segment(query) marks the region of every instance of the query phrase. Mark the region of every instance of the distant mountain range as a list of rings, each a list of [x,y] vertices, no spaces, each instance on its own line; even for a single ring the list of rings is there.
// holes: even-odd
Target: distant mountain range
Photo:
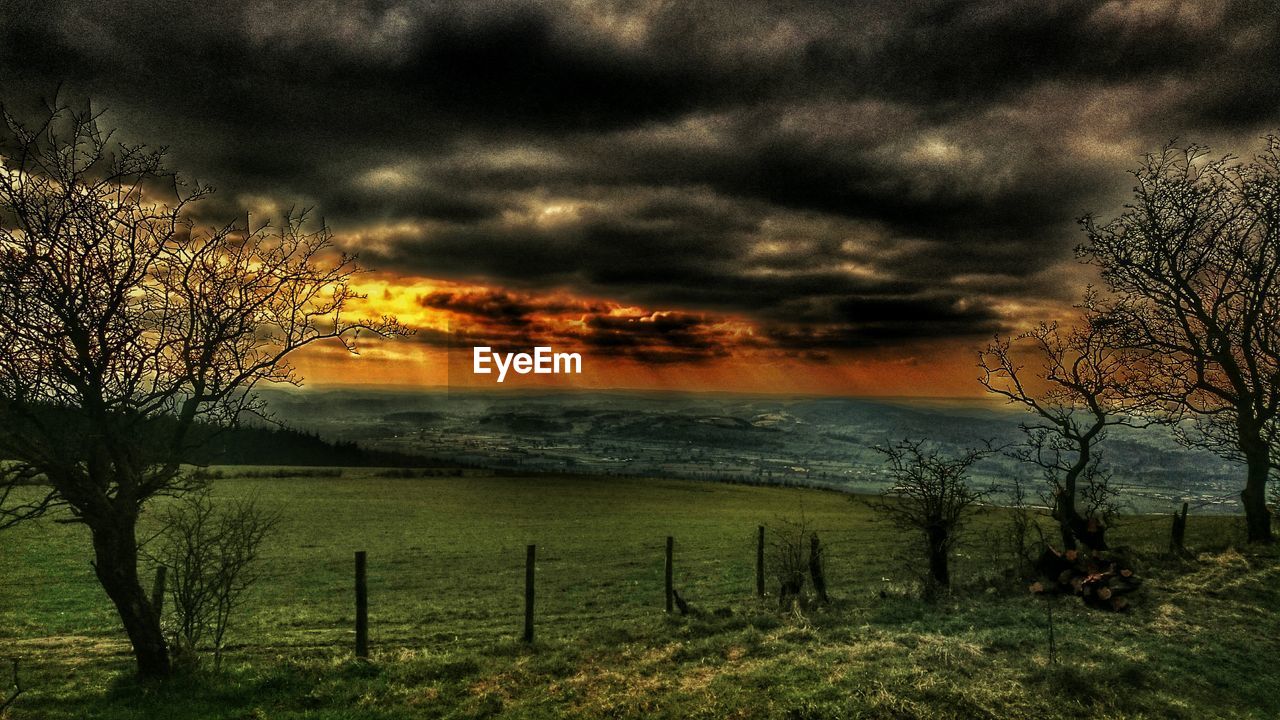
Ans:
[[[886,485],[880,457],[871,447],[904,438],[928,438],[946,449],[957,449],[990,440],[1001,446],[1021,439],[1018,424],[1029,416],[1012,408],[981,401],[754,396],[612,391],[411,391],[348,389],[268,391],[264,396],[273,412],[291,427],[312,432],[329,442],[354,444],[362,449],[512,471],[557,471],[700,478],[737,482],[814,485],[854,491],[877,491]],[[1136,510],[1166,510],[1186,498],[1222,509],[1234,509],[1243,469],[1206,452],[1184,449],[1164,429],[1115,429],[1105,444],[1105,460]],[[1002,455],[975,467],[975,480],[1006,487],[1019,475],[1034,480],[1032,470]]]

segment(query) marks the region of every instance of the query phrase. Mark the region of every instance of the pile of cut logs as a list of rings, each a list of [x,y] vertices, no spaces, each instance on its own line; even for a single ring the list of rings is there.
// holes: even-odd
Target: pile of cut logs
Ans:
[[[1039,594],[1071,594],[1081,597],[1085,605],[1094,608],[1120,612],[1129,608],[1129,602],[1124,596],[1130,594],[1141,585],[1141,581],[1129,566],[1119,558],[1101,550],[1084,551],[1068,550],[1061,552],[1050,546],[1045,549],[1034,565],[1041,578],[1030,586],[1031,592]]]

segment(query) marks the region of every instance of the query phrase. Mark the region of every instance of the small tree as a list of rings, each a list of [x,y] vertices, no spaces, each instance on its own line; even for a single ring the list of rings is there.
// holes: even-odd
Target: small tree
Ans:
[[[394,319],[351,321],[345,311],[360,296],[350,285],[357,268],[354,259],[336,250],[328,228],[305,229],[302,216],[287,216],[279,228],[236,222],[204,230],[192,218],[192,206],[212,192],[207,186],[187,184],[164,166],[164,152],[116,142],[98,126],[99,115],[54,104],[38,122],[27,125],[6,111],[7,133],[0,133],[0,457],[15,461],[0,467],[0,488],[37,483],[44,492],[1,493],[0,526],[32,518],[61,505],[90,530],[95,575],[119,614],[142,677],[164,677],[171,665],[159,618],[139,580],[137,525],[145,506],[158,495],[180,495],[199,485],[181,470],[201,423],[226,424],[260,407],[253,390],[260,383],[299,383],[287,356],[310,343],[331,340],[354,351],[354,337],[363,329],[386,335],[405,332]]]
[[[1023,479],[1015,477],[1009,492],[1009,504],[1007,521],[999,538],[1016,563],[1015,571],[1021,576],[1027,573],[1034,559],[1036,545],[1033,541],[1033,534],[1039,543],[1043,545],[1043,534],[1028,503],[1026,485]]]
[[[884,456],[893,483],[879,499],[872,501],[873,508],[903,528],[920,534],[929,566],[928,580],[934,586],[945,588],[950,586],[949,558],[970,513],[985,496],[987,492],[971,487],[967,473],[975,463],[996,451],[989,446],[979,449],[969,448],[954,456],[945,455],[924,441],[905,439],[894,444],[872,448]]]
[[[162,513],[162,528],[154,542],[156,548],[150,555],[155,562],[168,568],[169,590],[174,621],[172,628],[173,648],[178,657],[191,664],[197,661],[199,649],[207,643],[214,653],[215,669],[220,669],[227,631],[234,611],[242,604],[245,593],[260,577],[257,562],[262,544],[279,523],[279,513],[262,510],[254,499],[238,499],[216,503],[206,488],[186,496]]]
[[[803,511],[798,519],[780,518],[769,529],[772,567],[779,586],[778,597],[780,606],[784,607],[793,602],[802,600],[809,566],[809,535],[814,531]]]
[[[1037,418],[1020,426],[1026,440],[1009,453],[1015,458],[1039,469],[1050,490],[1049,499],[1064,548],[1076,549],[1078,540],[1098,549],[1106,549],[1104,532],[1114,502],[1109,473],[1101,466],[1101,446],[1109,428],[1120,425],[1139,427],[1148,424],[1132,415],[1137,405],[1130,392],[1141,363],[1109,343],[1106,325],[1087,314],[1077,326],[1062,330],[1057,323],[1043,323],[1009,341],[999,337],[979,356],[980,382],[988,391],[1026,409]],[[1096,300],[1090,291],[1082,307],[1091,308]],[[1024,366],[1018,356],[1031,355],[1033,366]]]

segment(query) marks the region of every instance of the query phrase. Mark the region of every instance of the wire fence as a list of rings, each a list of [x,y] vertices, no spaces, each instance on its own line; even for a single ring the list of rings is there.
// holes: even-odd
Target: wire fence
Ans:
[[[777,528],[755,529],[716,545],[684,543],[674,536],[669,556],[661,539],[639,544],[619,543],[611,563],[594,556],[587,563],[574,556],[574,546],[538,545],[535,557],[516,547],[504,548],[502,563],[489,562],[488,571],[459,573],[440,568],[413,578],[407,575],[415,563],[388,559],[382,568],[371,558],[372,607],[378,622],[404,641],[411,641],[414,631],[449,628],[458,636],[523,637],[571,635],[586,626],[634,621],[672,611],[671,593],[677,592],[700,613],[729,613],[754,603],[767,610],[777,607]],[[824,561],[834,596],[868,595],[919,576],[908,567],[915,548],[909,542],[900,544],[898,552],[871,557],[857,550],[868,543],[866,527],[819,530]],[[483,566],[486,553],[463,553],[436,559],[456,568]],[[976,567],[991,570],[990,557],[967,560],[958,556],[956,565],[972,572]],[[447,593],[435,601],[413,601],[413,596],[424,591]],[[1169,524],[1169,516],[1152,516],[1130,524]],[[345,593],[350,603],[351,582],[344,588],[333,586],[335,598]],[[528,611],[531,602],[533,610],[522,627],[522,606]],[[465,602],[465,598],[489,598],[493,602]]]
[[[670,560],[666,553],[667,536],[610,535],[607,528],[528,541],[533,529],[511,530],[498,540],[483,533],[456,532],[448,544],[410,536],[406,542],[369,527],[369,542],[353,546],[347,532],[322,545],[282,548],[264,556],[259,579],[232,633],[232,647],[262,650],[285,647],[345,652],[356,652],[357,625],[367,628],[365,650],[518,641],[527,634],[528,573],[533,569],[532,628],[536,639],[569,638],[585,632],[624,632],[627,626],[667,616],[670,592],[678,592],[698,613],[708,615],[771,611],[778,607],[777,542],[785,526],[743,523],[738,533],[719,521],[673,533]],[[835,516],[819,514],[809,528],[820,535],[828,587],[836,599],[871,598],[886,588],[902,590],[923,575],[916,539],[884,522],[835,522]],[[91,571],[81,565],[80,571],[28,579],[31,619],[15,637],[39,638],[43,618],[58,618],[49,625],[77,634],[105,633],[115,621],[103,598],[84,591],[96,585]],[[984,531],[999,532],[998,523],[979,527],[955,559],[957,579],[1004,571]],[[1153,549],[1166,542],[1169,514],[1126,518],[1120,527],[1132,537],[1143,537]],[[363,613],[356,602],[357,584],[353,552],[366,549]],[[1224,525],[1223,518],[1193,518],[1191,535]],[[99,604],[80,621],[68,620],[87,604]],[[1192,512],[1222,499],[1210,497],[1192,506]],[[528,564],[527,545],[537,546],[533,565]]]

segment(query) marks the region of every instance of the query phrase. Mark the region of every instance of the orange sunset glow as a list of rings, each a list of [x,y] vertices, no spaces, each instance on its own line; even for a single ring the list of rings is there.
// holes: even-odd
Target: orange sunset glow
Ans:
[[[922,342],[879,349],[800,351],[785,347],[748,317],[666,308],[648,308],[559,291],[532,293],[453,281],[398,277],[378,272],[362,278],[357,285],[366,298],[353,304],[352,312],[369,316],[394,315],[415,330],[414,336],[387,340],[364,334],[358,342],[359,355],[352,355],[336,343],[309,347],[293,359],[307,381],[323,385],[401,386],[509,389],[527,387],[605,388],[885,396],[978,396],[974,354],[983,338]],[[472,347],[480,346],[523,351],[539,345],[583,355],[583,373],[571,376],[510,375],[501,386],[492,377],[472,373]]]

